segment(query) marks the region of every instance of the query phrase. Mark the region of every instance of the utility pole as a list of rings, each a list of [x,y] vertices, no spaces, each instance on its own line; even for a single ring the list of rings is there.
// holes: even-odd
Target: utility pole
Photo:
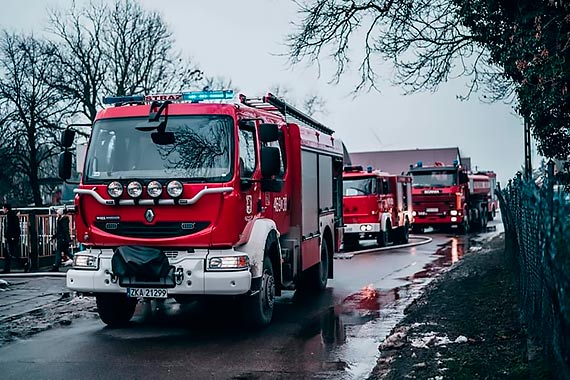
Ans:
[[[525,153],[524,151],[525,157],[525,164],[524,168],[525,172],[525,178],[530,179],[532,176],[532,168],[531,145],[531,131],[530,124],[528,116],[524,116],[524,137]]]

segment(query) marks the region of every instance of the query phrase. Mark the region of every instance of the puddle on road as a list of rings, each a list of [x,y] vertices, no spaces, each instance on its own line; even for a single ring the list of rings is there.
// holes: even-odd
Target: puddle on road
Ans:
[[[305,339],[313,357],[321,359],[320,373],[315,378],[354,379],[366,378],[374,367],[379,354],[378,347],[404,315],[404,310],[421,295],[425,286],[435,277],[462,258],[470,243],[458,237],[451,237],[449,241],[443,245],[434,253],[435,259],[424,266],[422,270],[408,277],[401,279],[407,281],[406,285],[386,291],[377,289],[371,284],[344,298],[341,302],[320,315],[320,319],[306,325],[311,327],[301,330],[299,338]]]
[[[425,265],[423,269],[405,279],[406,280],[412,281],[416,279],[431,278],[435,277],[447,268],[460,260],[469,248],[469,241],[462,241],[464,240],[453,236],[450,241],[440,247],[433,255],[438,257],[431,262]]]

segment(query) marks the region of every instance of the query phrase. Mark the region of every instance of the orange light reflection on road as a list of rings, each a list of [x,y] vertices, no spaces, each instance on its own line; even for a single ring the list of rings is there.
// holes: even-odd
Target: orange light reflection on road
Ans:
[[[451,241],[451,263],[455,263],[460,260],[459,259],[458,243],[458,239],[456,238],[452,238]]]

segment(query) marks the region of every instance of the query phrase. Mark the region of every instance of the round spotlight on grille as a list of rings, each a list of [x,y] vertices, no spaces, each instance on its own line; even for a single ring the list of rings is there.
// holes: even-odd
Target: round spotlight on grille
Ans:
[[[118,198],[122,196],[123,192],[123,186],[120,182],[116,181],[112,181],[107,187],[107,191],[109,195],[113,198]]]
[[[176,180],[169,182],[167,186],[167,192],[171,197],[176,198],[180,197],[182,194],[183,190],[183,186],[181,182]]]
[[[151,181],[147,186],[147,192],[149,196],[153,198],[157,198],[161,195],[163,190],[162,185],[160,182],[156,181]]]
[[[141,196],[143,189],[141,183],[136,181],[133,181],[129,183],[127,187],[127,194],[133,198],[137,198]]]

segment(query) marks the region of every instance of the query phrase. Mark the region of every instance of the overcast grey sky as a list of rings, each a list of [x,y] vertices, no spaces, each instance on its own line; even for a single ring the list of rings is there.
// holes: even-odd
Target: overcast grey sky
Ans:
[[[316,64],[288,67],[286,58],[278,54],[287,52],[284,43],[287,34],[293,31],[291,22],[299,18],[295,4],[289,0],[252,0],[242,1],[228,0],[206,1],[170,0],[166,1],[142,0],[143,7],[160,11],[174,33],[179,48],[210,75],[219,75],[230,79],[247,96],[263,95],[274,85],[286,85],[296,99],[302,99],[307,93],[317,93],[326,100],[326,114],[314,116],[336,131],[338,137],[344,141],[349,151],[366,151],[459,146],[462,155],[472,157],[472,162],[480,169],[495,170],[502,182],[514,175],[524,162],[522,121],[515,113],[511,105],[499,103],[489,105],[480,102],[475,95],[470,101],[459,101],[456,96],[465,93],[465,80],[454,80],[442,86],[438,92],[404,96],[401,89],[390,86],[386,79],[381,92],[362,93],[354,99],[351,92],[359,80],[357,60],[353,61],[354,65],[338,84],[329,84],[335,66],[323,56],[320,77]],[[68,6],[72,0],[0,0],[2,11],[0,15],[0,27],[20,31],[42,33],[46,25],[46,6]],[[379,71],[388,80],[390,73],[390,65],[384,65]]]

